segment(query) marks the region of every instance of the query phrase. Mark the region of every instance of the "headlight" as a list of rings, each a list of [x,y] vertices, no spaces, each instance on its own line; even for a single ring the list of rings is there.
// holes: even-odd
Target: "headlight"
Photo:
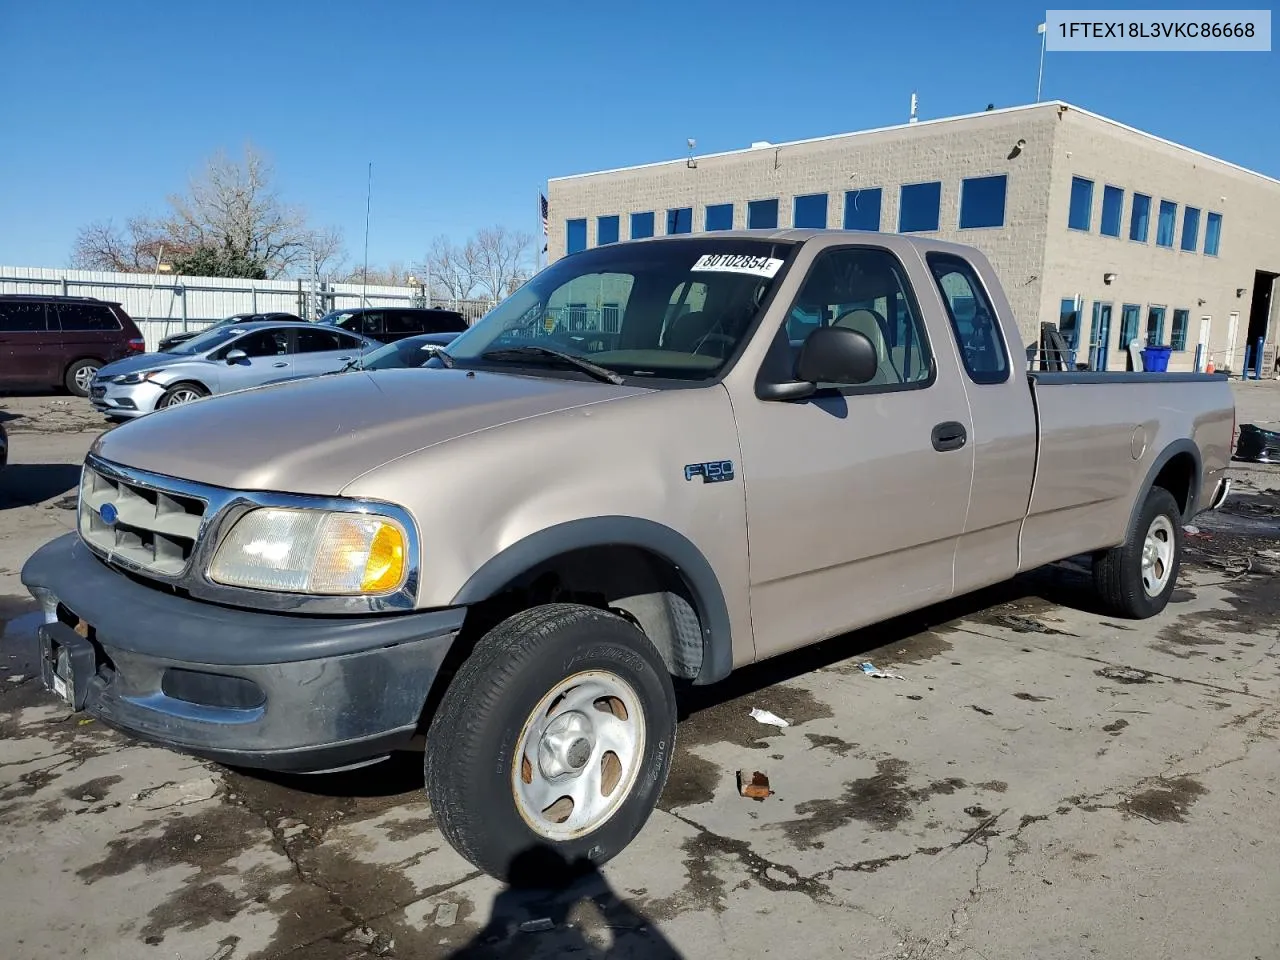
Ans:
[[[148,370],[139,372],[115,376],[110,379],[112,383],[124,385],[135,385],[151,379],[162,372],[161,370]]]
[[[385,594],[401,588],[408,570],[406,533],[398,522],[378,515],[285,508],[256,508],[240,518],[218,545],[207,575],[219,584],[255,589],[318,595],[356,595]]]

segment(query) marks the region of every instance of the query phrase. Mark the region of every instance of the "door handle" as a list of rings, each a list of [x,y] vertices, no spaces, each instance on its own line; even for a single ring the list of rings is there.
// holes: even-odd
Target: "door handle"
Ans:
[[[351,358],[348,356],[341,356],[336,359],[343,362],[348,362]]]
[[[950,451],[962,448],[967,440],[967,432],[963,424],[953,421],[949,421],[938,424],[933,428],[931,438],[934,449],[940,452]]]
[[[288,366],[288,362],[277,362],[272,365],[275,368],[283,368]]]

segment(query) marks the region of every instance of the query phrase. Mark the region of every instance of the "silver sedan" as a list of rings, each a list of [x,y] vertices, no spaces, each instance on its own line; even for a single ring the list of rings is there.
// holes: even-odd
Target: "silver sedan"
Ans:
[[[305,322],[259,322],[213,328],[165,352],[143,354],[116,361],[100,368],[90,387],[90,399],[95,409],[111,418],[134,418],[161,409],[214,395],[277,382],[321,375],[338,370],[383,344],[355,333]]]

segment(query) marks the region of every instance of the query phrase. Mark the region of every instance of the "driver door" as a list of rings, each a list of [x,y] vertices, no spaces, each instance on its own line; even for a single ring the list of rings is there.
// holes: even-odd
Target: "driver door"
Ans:
[[[912,285],[929,282],[909,248],[904,260],[881,246],[834,246],[818,251],[794,301],[775,321],[772,349],[795,355],[804,333],[818,324],[847,326],[871,338],[880,361],[875,379],[863,385],[823,384],[815,395],[800,401],[765,401],[750,394],[736,401],[747,502],[751,609],[757,654],[766,657],[949,597],[953,590],[955,552],[965,525],[974,465],[972,443],[955,440],[972,434],[967,404],[945,327],[923,314]]]
[[[292,376],[292,365],[290,328],[264,329],[250,332],[231,342],[218,353],[223,358],[219,364],[219,392],[228,392],[260,385],[278,380],[287,379]],[[231,351],[242,350],[247,356],[229,363],[225,358]]]

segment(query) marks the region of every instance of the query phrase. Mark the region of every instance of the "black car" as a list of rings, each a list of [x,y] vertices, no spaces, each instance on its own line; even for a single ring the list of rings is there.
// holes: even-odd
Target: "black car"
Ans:
[[[336,310],[323,317],[319,322],[338,326],[349,331],[386,343],[391,343],[408,337],[430,333],[462,333],[469,327],[462,314],[456,311],[434,308],[368,307]]]
[[[287,322],[301,322],[301,318],[286,312],[266,312],[262,313],[244,313],[233,315],[206,327],[172,334],[160,340],[157,347],[160,352],[167,352],[173,347],[189,340],[199,334],[209,330],[233,324],[240,324],[258,321]]]

